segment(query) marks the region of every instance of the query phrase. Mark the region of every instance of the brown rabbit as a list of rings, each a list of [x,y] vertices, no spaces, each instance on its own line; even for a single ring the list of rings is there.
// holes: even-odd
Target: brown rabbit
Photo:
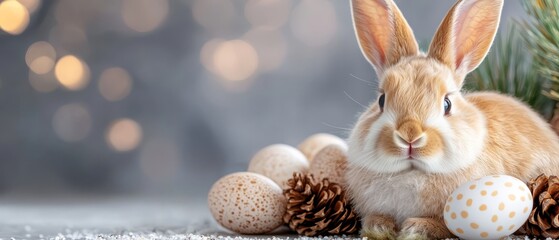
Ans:
[[[525,181],[540,174],[559,174],[559,140],[550,127],[541,117],[527,106],[514,98],[490,92],[463,94],[461,90],[465,76],[479,65],[487,53],[497,30],[504,0],[460,0],[452,7],[438,29],[427,54],[420,52],[412,31],[393,0],[351,0],[353,17],[357,38],[364,55],[376,71],[379,81],[379,98],[359,118],[348,140],[349,148],[349,164],[346,176],[350,196],[363,221],[363,236],[375,239],[393,239],[444,238],[453,236],[442,221],[444,203],[450,193],[464,182],[488,175],[499,174],[511,175]]]

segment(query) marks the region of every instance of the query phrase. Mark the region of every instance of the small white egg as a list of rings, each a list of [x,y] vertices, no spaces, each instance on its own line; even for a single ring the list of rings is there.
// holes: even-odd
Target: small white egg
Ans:
[[[532,208],[532,196],[526,184],[520,180],[511,176],[503,175],[494,175],[467,182],[456,189],[448,198],[444,210],[444,217],[445,223],[449,230],[460,238],[467,239],[496,239],[510,235],[520,228],[528,218]]]
[[[268,178],[259,174],[246,172],[238,172],[223,177],[216,182],[212,187],[208,195],[208,203],[211,214],[218,223],[224,227],[232,231],[243,234],[260,234],[267,233],[277,228],[283,224],[282,218],[286,210],[286,199],[283,194],[281,188],[274,182]]]
[[[345,173],[347,166],[347,151],[338,145],[332,144],[323,148],[316,154],[314,159],[310,165],[309,173],[313,175],[315,179],[319,181],[324,178],[328,178],[332,182],[340,184],[343,186],[345,185]]]
[[[255,154],[251,160],[248,167],[248,171],[258,173],[270,178],[284,189],[287,188],[287,181],[292,178],[294,172],[299,172],[306,173],[309,168],[309,163],[301,152],[295,148],[284,144],[275,144],[264,148]]]
[[[348,147],[346,142],[342,139],[336,136],[330,134],[324,133],[318,133],[306,138],[303,142],[299,144],[298,149],[306,156],[308,160],[312,162],[318,152],[327,145],[334,144],[339,146],[347,152]]]

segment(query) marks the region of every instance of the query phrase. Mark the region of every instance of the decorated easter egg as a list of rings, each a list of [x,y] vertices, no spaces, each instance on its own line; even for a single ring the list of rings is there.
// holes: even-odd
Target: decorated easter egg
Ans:
[[[345,183],[345,177],[344,177],[347,166],[347,151],[338,145],[332,144],[321,149],[316,155],[314,159],[310,164],[309,173],[313,175],[315,179],[320,180],[324,178],[328,178],[332,182],[344,185]]]
[[[254,155],[249,164],[248,171],[258,173],[270,178],[283,188],[287,188],[287,181],[292,178],[294,172],[299,172],[306,173],[309,167],[309,163],[303,154],[295,148],[284,144],[275,144],[264,148]]]
[[[459,187],[448,197],[444,210],[444,216],[445,224],[451,232],[463,239],[496,239],[510,235],[520,228],[526,221],[532,209],[532,196],[526,184],[520,180],[511,176],[503,175],[494,175],[467,182]]]
[[[339,146],[346,151],[348,150],[347,144],[344,140],[336,136],[330,134],[322,133],[318,133],[306,138],[303,142],[299,144],[298,149],[306,156],[308,160],[312,162],[318,152],[323,148],[329,145],[334,144]]]
[[[243,172],[238,172],[223,177],[214,184],[211,189],[208,196],[208,203],[210,211],[215,220],[222,226],[232,231],[243,234],[261,234],[269,232],[281,226],[283,222],[282,218],[286,210],[286,199],[282,193],[282,189],[274,182],[265,176],[255,173]]]

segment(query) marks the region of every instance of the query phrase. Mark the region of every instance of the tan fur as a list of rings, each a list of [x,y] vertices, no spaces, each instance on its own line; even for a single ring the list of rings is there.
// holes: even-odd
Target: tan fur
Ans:
[[[426,155],[428,156],[433,155],[443,148],[443,144],[440,133],[437,130],[433,129],[427,129],[425,132],[429,138],[429,142],[427,146],[422,148],[416,149],[416,152],[420,155]]]
[[[444,67],[438,66],[436,62],[423,56],[417,56],[404,59],[392,68],[387,70],[384,80],[381,84],[381,89],[386,95],[386,106],[395,110],[399,116],[407,116],[397,120],[395,129],[390,128],[383,130],[381,137],[376,141],[378,145],[393,153],[399,152],[398,147],[391,141],[386,140],[391,139],[393,130],[397,130],[405,135],[409,140],[413,140],[423,133],[427,134],[428,143],[426,147],[417,149],[416,150],[418,154],[432,155],[442,148],[440,133],[436,130],[421,124],[428,118],[429,109],[434,103],[441,104],[443,97],[448,90],[443,80],[437,76],[439,76],[447,71]],[[379,110],[374,117],[378,118],[381,113]],[[407,96],[415,97],[409,100]],[[414,78],[414,82],[409,80]]]
[[[414,55],[419,49],[414,36],[406,21],[400,11],[392,1],[374,0],[366,1],[351,1],[352,5],[354,21],[357,37],[360,43],[363,53],[378,72],[381,72],[387,67],[399,61],[401,57]]]
[[[389,216],[381,215],[367,215],[363,220],[363,224],[364,226],[361,232],[362,235],[370,239],[396,239],[397,232],[397,227],[395,222],[393,218]]]
[[[511,97],[489,92],[461,94],[460,89],[466,73],[474,69],[483,59],[488,50],[496,31],[503,0],[461,0],[455,4],[441,24],[434,38],[427,56],[415,50],[411,31],[392,0],[352,0],[358,39],[365,55],[378,71],[380,92],[385,95],[384,112],[375,101],[359,118],[348,140],[349,150],[349,163],[346,175],[348,191],[357,210],[363,218],[364,235],[391,238],[390,229],[400,230],[399,239],[452,237],[442,219],[444,204],[451,192],[464,182],[489,175],[502,174],[510,175],[526,181],[541,174],[559,174],[559,139],[544,120],[526,105]],[[406,162],[407,149],[395,143],[394,133],[409,142],[425,135],[425,144],[415,149],[413,162]],[[452,109],[449,115],[445,115],[443,105],[446,96],[452,101]],[[395,48],[386,41],[395,43],[399,47]]]
[[[412,142],[418,138],[424,131],[421,126],[420,122],[412,119],[409,119],[397,124],[396,130],[400,133],[401,133],[402,137],[408,142]]]
[[[376,142],[375,147],[381,148],[390,153],[395,155],[400,154],[401,154],[402,150],[391,141],[387,141],[386,139],[392,139],[393,134],[394,130],[389,127],[384,127],[381,132],[380,135],[379,140]]]
[[[429,236],[433,238],[440,239],[446,238],[453,237],[453,235],[446,227],[442,218],[410,218],[403,222],[402,226],[402,230],[399,236],[399,239],[415,239],[419,236]],[[414,238],[410,238],[411,235]]]
[[[363,114],[364,118],[361,124],[355,127],[358,128],[358,138],[363,142],[365,138],[369,132],[369,126],[378,119],[380,111],[380,110],[377,105],[373,105],[373,107],[369,109],[369,111],[368,112]]]
[[[484,59],[494,39],[496,30],[495,26],[498,26],[503,2],[503,0],[483,0],[473,1],[459,0],[450,10],[440,25],[433,39],[429,49],[429,55],[445,64],[455,71],[459,75],[455,80],[459,80],[458,85],[462,84],[463,78],[466,74],[476,68]],[[464,14],[460,14],[457,10],[460,6],[466,6],[472,9]],[[461,24],[456,24],[456,22],[464,22]],[[463,20],[468,18],[468,22]]]

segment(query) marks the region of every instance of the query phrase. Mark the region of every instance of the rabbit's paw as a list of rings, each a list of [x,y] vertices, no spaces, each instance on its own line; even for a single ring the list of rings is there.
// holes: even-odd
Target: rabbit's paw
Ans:
[[[396,226],[395,221],[391,218],[386,216],[378,215],[372,215],[363,219],[363,227],[361,231],[361,236],[373,240],[396,240]]]
[[[361,231],[361,237],[363,237],[372,240],[396,240],[396,233],[394,230],[381,226],[375,226],[371,227],[364,227]]]
[[[422,233],[411,231],[403,231],[399,233],[397,237],[397,240],[430,240],[430,238],[426,235]]]
[[[402,240],[420,239],[422,240],[433,239],[450,238],[455,237],[446,227],[442,219],[426,218],[410,218],[405,220],[403,224],[400,232],[397,239]]]

